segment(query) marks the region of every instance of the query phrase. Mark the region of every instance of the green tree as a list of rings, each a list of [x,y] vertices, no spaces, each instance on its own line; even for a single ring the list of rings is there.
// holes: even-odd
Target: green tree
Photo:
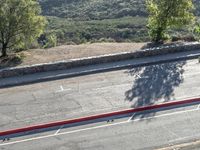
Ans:
[[[41,11],[40,6],[37,0],[1,0],[0,9],[0,44],[1,52],[3,57],[7,55],[7,50],[9,49],[13,49],[17,47],[22,47],[31,42],[36,38],[43,32],[46,22],[45,18],[41,16],[40,15]]]
[[[57,38],[55,34],[50,34],[46,36],[46,42],[44,46],[42,47],[44,48],[48,48],[55,47],[57,44]]]
[[[193,30],[193,33],[198,35],[199,37],[200,35],[200,20],[197,20]]]
[[[149,17],[148,24],[147,26],[149,30],[149,34],[152,39],[152,41],[157,42],[163,41],[168,35],[167,34],[167,30],[171,28],[180,28],[186,25],[187,25],[191,24],[194,20],[194,16],[192,11],[194,7],[193,4],[192,0],[148,0],[146,1],[148,12],[149,10]]]

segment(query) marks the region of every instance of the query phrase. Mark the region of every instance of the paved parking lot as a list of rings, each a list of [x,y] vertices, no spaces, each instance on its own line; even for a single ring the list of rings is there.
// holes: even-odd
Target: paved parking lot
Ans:
[[[53,81],[21,86],[10,88],[0,89],[0,116],[1,120],[0,125],[0,130],[22,127],[28,125],[43,123],[59,120],[94,114],[127,108],[159,103],[164,101],[179,100],[195,97],[199,97],[200,83],[200,65],[196,59],[194,60],[182,61],[171,63],[155,65],[144,67],[129,69],[114,71],[71,78]]]
[[[17,137],[12,137],[7,141],[0,141],[0,150],[22,149],[26,149],[33,150],[37,149],[44,150],[56,150],[54,149],[61,150],[72,150],[70,149],[77,150],[95,150],[101,150],[105,149],[116,150],[124,150],[145,149],[149,150],[164,147],[171,145],[175,145],[186,141],[195,140],[200,138],[200,120],[199,116],[200,110],[200,105],[198,104],[177,108],[170,108],[163,110],[154,110],[154,111],[131,114],[118,119],[114,118],[108,122],[108,120],[106,119],[99,122],[90,123],[82,125],[80,124],[77,126],[62,126],[46,132],[24,135]],[[146,116],[142,118],[141,116]]]

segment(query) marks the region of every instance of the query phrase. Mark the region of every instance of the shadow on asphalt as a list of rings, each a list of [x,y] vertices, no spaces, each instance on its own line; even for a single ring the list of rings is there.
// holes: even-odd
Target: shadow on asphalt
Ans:
[[[125,92],[125,100],[129,101],[133,103],[132,107],[134,108],[139,107],[156,104],[157,100],[164,99],[165,103],[174,98],[174,88],[179,86],[184,80],[183,75],[184,71],[183,66],[187,63],[184,61],[180,61],[182,62],[177,62],[161,64],[154,65],[150,66],[134,68],[130,69],[127,73],[131,75],[136,77],[134,81],[133,80],[133,84],[132,88]],[[90,124],[101,122],[105,122],[109,120],[110,119],[116,119],[128,117],[132,116],[132,120],[140,118],[144,118],[151,117],[155,116],[157,112],[165,110],[174,109],[174,108],[183,107],[183,106],[179,105],[181,106],[170,107],[143,112],[139,112],[134,114],[129,114],[99,119],[74,124],[66,125],[62,128],[68,128]],[[5,138],[11,138],[24,136],[29,135],[36,134],[49,131],[54,131],[59,130],[60,126],[59,127],[47,128],[49,129],[35,130],[30,132],[11,135],[3,137],[0,137],[0,141],[1,140]],[[187,106],[192,104],[188,104],[184,106]]]
[[[165,102],[167,102],[174,99],[174,88],[178,87],[184,80],[183,75],[184,71],[183,66],[187,63],[184,61],[180,61],[182,62],[178,62],[159,64],[150,66],[134,68],[131,69],[126,72],[127,73],[131,76],[135,76],[135,81],[134,79],[132,88],[125,92],[125,100],[133,103],[132,106],[133,108],[156,104],[159,100],[161,100]],[[151,112],[153,113],[142,114],[141,113],[139,117],[141,118],[154,116],[156,112]],[[134,116],[138,118],[138,113]]]

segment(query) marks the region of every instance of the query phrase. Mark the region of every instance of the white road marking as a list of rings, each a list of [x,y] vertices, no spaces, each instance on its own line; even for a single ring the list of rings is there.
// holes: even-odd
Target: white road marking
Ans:
[[[108,127],[124,124],[134,122],[145,120],[156,118],[167,117],[165,116],[170,116],[174,115],[179,114],[190,112],[198,111],[200,110],[199,107],[200,105],[198,105],[198,107],[194,109],[189,110],[181,111],[165,114],[160,115],[156,116],[149,117],[145,118],[136,119],[131,121],[126,121],[115,123],[109,124],[98,126],[92,127],[81,129],[71,131],[60,133],[54,134],[43,136],[21,140],[5,143],[0,144],[0,146],[4,146],[16,144],[21,143],[37,140],[53,137],[63,135],[72,134],[70,133],[75,133],[79,132],[92,130],[97,129]]]
[[[184,113],[197,111],[200,110],[198,107],[197,108],[189,110],[181,111],[170,113],[159,115],[145,118],[141,118],[133,120],[132,119],[133,122],[145,120],[151,119],[164,117],[168,116],[177,115],[175,114],[180,114]]]
[[[62,92],[63,90],[64,92],[64,89],[62,85],[60,87]]]
[[[54,135],[57,135],[63,127],[62,125],[56,132]]]
[[[138,74],[135,75],[139,78],[140,78],[142,77]]]
[[[200,103],[197,108],[199,111],[200,109]]]
[[[108,124],[100,126],[98,126],[87,128],[75,130],[61,133],[48,135],[47,136],[43,136],[32,138],[22,140],[16,141],[11,142],[7,143],[0,144],[0,146],[3,146],[15,144],[27,142],[37,140],[48,138],[57,136],[64,135],[68,134],[75,133],[79,132],[84,131],[95,129],[103,128],[106,127],[113,126],[126,123],[128,122],[126,121],[117,123],[112,124]]]
[[[56,91],[56,93],[59,93],[71,90],[72,89],[64,89],[62,85],[60,86],[60,90]]]
[[[137,77],[141,79],[143,78],[144,79],[148,79],[150,77],[146,76],[142,77],[138,74],[136,74]]]
[[[128,119],[128,122],[132,121],[133,117],[134,117],[135,113]]]

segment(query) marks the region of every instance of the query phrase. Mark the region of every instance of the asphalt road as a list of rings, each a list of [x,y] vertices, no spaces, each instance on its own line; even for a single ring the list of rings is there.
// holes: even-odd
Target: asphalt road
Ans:
[[[112,122],[108,122],[104,120],[100,122],[89,124],[70,127],[59,127],[55,130],[34,134],[26,135],[18,137],[12,138],[8,141],[0,141],[0,150],[10,150],[17,149],[36,150],[34,149],[43,150],[110,150],[122,150],[147,149],[145,150],[158,149],[172,145],[176,145],[183,142],[195,140],[200,138],[200,119],[199,115],[200,111],[200,107],[199,103],[194,105],[188,106],[183,107],[156,111],[156,116],[154,112],[145,112],[138,114],[134,114],[122,118],[116,119]],[[146,116],[142,118],[140,117],[145,115]]]
[[[65,79],[22,86],[10,88],[0,89],[0,130],[4,130],[12,128],[24,127],[24,126],[72,118],[82,116],[93,114],[103,113],[126,108],[137,107],[169,101],[176,100],[180,100],[195,97],[199,97],[200,86],[200,65],[197,59],[194,60],[182,61],[136,68],[101,73]]]

